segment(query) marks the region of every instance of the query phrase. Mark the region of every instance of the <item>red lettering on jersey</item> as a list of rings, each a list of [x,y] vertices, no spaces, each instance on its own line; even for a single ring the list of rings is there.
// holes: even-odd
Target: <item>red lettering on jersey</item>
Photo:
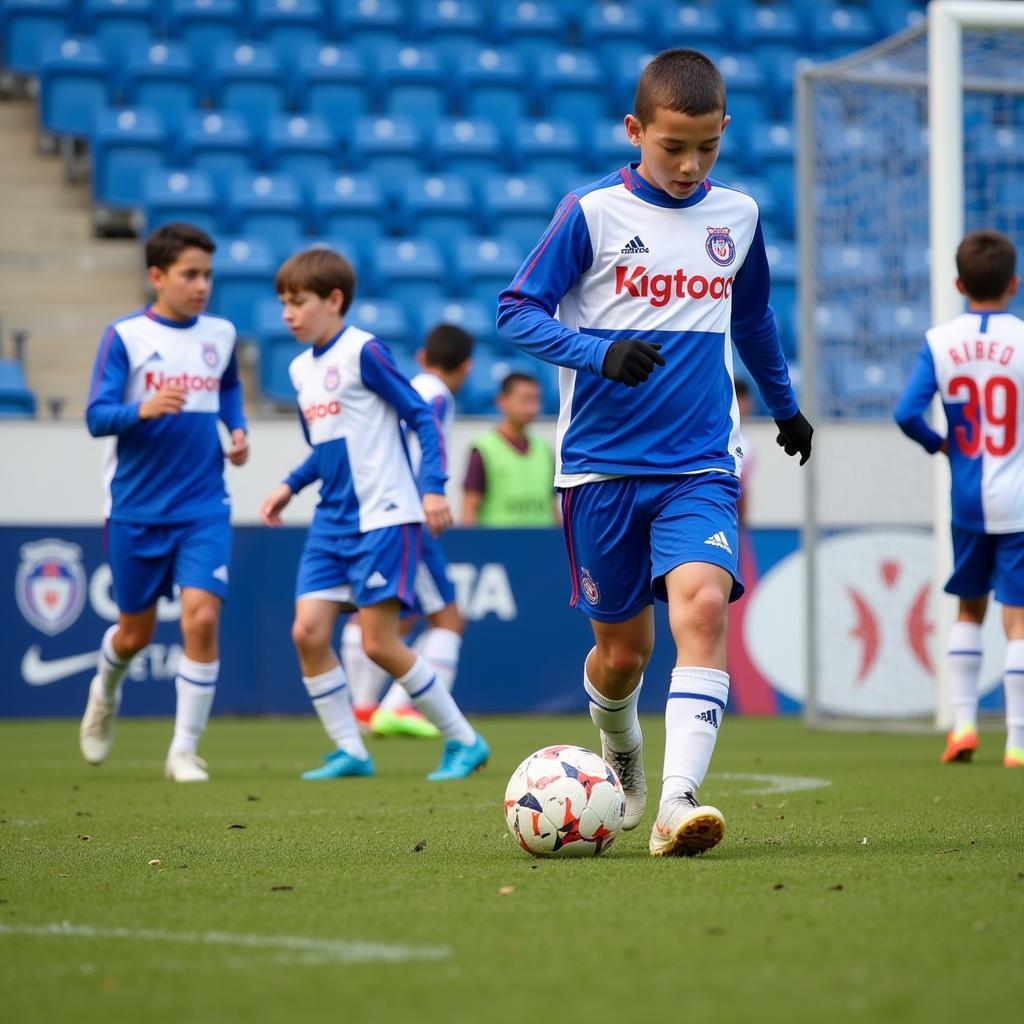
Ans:
[[[986,342],[980,339],[973,342],[962,342],[962,352],[953,347],[947,351],[953,366],[961,366],[965,362],[975,360],[986,360],[1006,367],[1012,359],[1015,351],[1013,346],[1003,345],[996,341]]]
[[[219,391],[221,378],[217,376],[208,376],[190,375],[186,373],[173,375],[168,375],[162,372],[147,371],[144,378],[144,388],[147,392],[159,390],[166,385],[181,387],[187,392],[210,392]]]
[[[341,411],[341,405],[339,401],[335,400],[325,403],[312,403],[303,409],[303,416],[308,424],[312,424],[317,420],[339,415]]]
[[[681,267],[672,273],[648,275],[646,267],[616,265],[615,294],[639,298],[648,298],[651,306],[658,308],[666,306],[671,298],[701,300],[707,298],[718,301],[730,298],[734,278],[717,276],[709,279],[701,275],[688,276]]]
[[[1001,365],[1006,366],[1011,360],[1014,354],[1014,350],[1013,346],[1005,346],[998,360]]]

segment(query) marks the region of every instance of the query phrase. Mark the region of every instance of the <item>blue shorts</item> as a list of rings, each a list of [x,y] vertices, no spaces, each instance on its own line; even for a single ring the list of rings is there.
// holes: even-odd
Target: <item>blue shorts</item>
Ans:
[[[112,574],[114,598],[120,611],[129,615],[144,611],[155,605],[159,597],[172,597],[174,583],[182,588],[191,587],[210,592],[223,600],[227,594],[232,542],[230,520],[226,515],[184,524],[156,525],[112,520],[107,522],[107,552]]]
[[[421,556],[414,580],[414,590],[417,613],[428,616],[455,602],[455,589],[448,575],[446,557],[438,539],[428,532],[423,531]]]
[[[954,559],[954,570],[944,588],[947,593],[966,599],[979,598],[994,590],[996,600],[1002,604],[1024,608],[1024,533],[990,534],[963,529],[953,525],[952,532]]]
[[[418,523],[383,528],[352,535],[324,535],[311,533],[307,538],[300,561],[296,585],[296,599],[307,598],[335,601],[350,609],[370,606],[396,598],[405,609],[415,607],[414,582],[419,562],[423,531]]]
[[[673,569],[685,563],[703,562],[723,567],[734,579],[730,600],[735,601],[744,593],[738,567],[739,535],[737,504],[740,491],[738,479],[726,473],[705,473],[674,477],[630,477],[584,484],[562,492],[563,529],[567,544],[572,582],[571,604],[597,621],[618,622],[634,617],[657,598],[666,600],[664,577]]]

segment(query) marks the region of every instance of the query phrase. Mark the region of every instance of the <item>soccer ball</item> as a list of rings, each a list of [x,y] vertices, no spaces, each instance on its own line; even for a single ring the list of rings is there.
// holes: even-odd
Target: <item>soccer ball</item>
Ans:
[[[541,857],[598,855],[608,848],[621,828],[625,811],[625,797],[618,777],[599,755],[577,746],[556,745],[544,748],[528,756],[513,773],[506,789],[504,804],[506,823],[513,836],[528,853]]]

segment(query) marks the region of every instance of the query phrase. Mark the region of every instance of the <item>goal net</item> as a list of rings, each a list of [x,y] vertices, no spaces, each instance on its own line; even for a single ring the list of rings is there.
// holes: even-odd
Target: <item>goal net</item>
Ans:
[[[995,226],[1024,250],[1024,3],[932,1],[927,23],[844,59],[803,69],[798,84],[799,135],[800,353],[803,405],[817,430],[815,457],[807,466],[803,551],[806,601],[803,669],[805,718],[813,725],[945,725],[944,650],[956,603],[940,591],[949,567],[948,469],[939,457],[931,460],[898,432],[891,415],[929,325],[961,313],[963,301],[955,290],[955,249],[964,231]],[[1001,614],[993,607],[986,619],[982,709],[1001,709]]]

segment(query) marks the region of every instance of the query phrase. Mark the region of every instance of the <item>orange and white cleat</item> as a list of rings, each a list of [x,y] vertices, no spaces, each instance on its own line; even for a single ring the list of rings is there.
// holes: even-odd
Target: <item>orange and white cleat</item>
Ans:
[[[969,726],[957,732],[950,732],[947,736],[947,745],[941,757],[941,763],[952,763],[957,762],[966,763],[971,761],[974,754],[978,748],[978,735],[976,729]]]
[[[1024,768],[1024,747],[1008,747],[1005,752],[1003,764],[1008,768]]]
[[[688,791],[681,797],[671,799],[661,804],[649,843],[649,852],[656,857],[678,856],[691,857],[702,853],[716,846],[723,838],[725,831],[725,821],[721,812],[715,807],[700,804],[695,793]]]

